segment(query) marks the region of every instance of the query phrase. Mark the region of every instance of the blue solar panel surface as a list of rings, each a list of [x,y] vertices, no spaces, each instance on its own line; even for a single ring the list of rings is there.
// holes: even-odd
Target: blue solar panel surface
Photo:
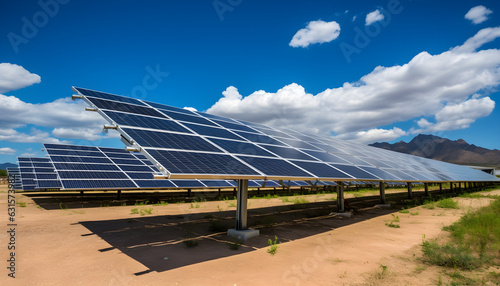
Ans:
[[[9,167],[5,169],[6,170],[8,174],[10,182],[10,184],[12,184],[15,190],[22,190],[22,183],[19,168]]]
[[[118,130],[131,145],[141,150],[142,154],[159,166],[164,176],[172,178],[229,179],[252,179],[319,180],[421,181],[428,182],[457,181],[499,181],[496,177],[474,169],[340,140],[334,138],[302,133],[294,130],[273,128],[267,126],[179,108],[81,88],[72,88],[78,93],[109,122],[118,126]],[[170,120],[167,125],[158,122],[158,120]],[[154,118],[153,122],[148,122],[148,118]]]
[[[49,156],[40,167],[49,167],[50,159],[53,160],[52,172],[57,176],[61,184],[60,188],[65,190],[116,189],[124,190],[129,189],[188,188],[216,188],[233,187],[228,181],[222,180],[154,180],[154,173],[159,171],[152,166],[150,161],[140,154],[135,152],[129,152],[123,149],[69,145],[63,144],[44,144],[46,150]],[[60,155],[61,151],[68,152],[68,156]],[[41,163],[30,163],[30,166]]]

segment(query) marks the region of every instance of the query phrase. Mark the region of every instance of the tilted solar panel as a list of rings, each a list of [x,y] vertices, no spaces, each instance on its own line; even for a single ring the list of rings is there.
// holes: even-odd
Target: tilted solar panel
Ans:
[[[6,170],[8,174],[9,178],[9,183],[13,186],[15,190],[22,190],[22,183],[19,168],[9,167],[5,169]]]
[[[267,126],[179,108],[81,88],[73,87],[74,91],[97,111],[119,131],[127,145],[140,150],[167,178],[228,179],[269,179],[298,181],[302,180],[349,181],[363,180],[375,181],[435,182],[450,181],[499,181],[496,177],[474,169],[344,141],[329,137],[307,134],[292,130],[274,128]]]
[[[39,161],[40,167],[49,167],[48,162],[53,161],[54,174],[57,176],[61,185],[60,188],[66,190],[93,190],[104,189],[108,190],[112,189],[121,190],[144,189],[200,188],[215,188],[234,187],[230,183],[224,180],[207,180],[203,181],[195,180],[154,180],[154,174],[158,171],[147,158],[136,152],[129,152],[123,149],[99,147],[69,145],[65,144],[44,144],[46,150],[50,158],[43,163]],[[64,153],[69,155],[60,155]]]

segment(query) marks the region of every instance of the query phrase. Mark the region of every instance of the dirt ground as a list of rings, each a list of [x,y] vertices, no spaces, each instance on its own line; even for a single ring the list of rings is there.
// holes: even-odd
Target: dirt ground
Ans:
[[[53,199],[58,208],[46,207],[47,201],[21,194],[16,194],[17,203],[26,203],[16,207],[16,279],[7,276],[9,253],[7,246],[9,242],[6,186],[0,186],[0,260],[4,261],[0,273],[0,285],[436,285],[442,270],[418,262],[423,234],[429,240],[447,235],[441,229],[457,220],[466,212],[486,205],[491,201],[487,198],[474,199],[458,198],[460,209],[425,209],[420,206],[409,210],[414,214],[401,214],[395,209],[373,208],[373,200],[360,198],[352,204],[360,210],[350,218],[329,216],[335,205],[334,194],[302,196],[311,203],[296,204],[292,202],[296,197],[290,197],[290,202],[283,202],[281,198],[249,200],[249,226],[261,229],[261,235],[246,242],[236,250],[230,249],[225,231],[234,225],[235,200],[160,205],[120,206],[81,207],[69,208]],[[269,239],[276,237],[281,242],[275,255],[267,253]],[[394,219],[398,215],[400,228],[392,228],[384,225]],[[198,242],[195,247],[187,247],[186,240]],[[500,194],[499,189],[490,194]],[[74,199],[85,201],[85,197]],[[498,268],[490,271],[500,272]]]

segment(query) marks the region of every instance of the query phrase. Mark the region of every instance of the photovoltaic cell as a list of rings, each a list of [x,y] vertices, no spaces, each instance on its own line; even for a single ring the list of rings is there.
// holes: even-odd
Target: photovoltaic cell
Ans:
[[[352,179],[355,177],[352,177],[342,172],[323,163],[319,163],[300,161],[292,161],[294,164],[302,168],[315,175],[316,177],[321,178],[333,178],[348,179]]]
[[[207,136],[223,138],[230,139],[238,140],[242,140],[242,138],[228,131],[228,130],[216,127],[212,127],[201,125],[187,123],[183,123],[184,125],[192,130],[198,134]]]
[[[213,138],[209,138],[210,141],[221,147],[225,150],[230,153],[236,154],[255,155],[259,156],[276,157],[264,149],[254,144],[246,142],[229,140],[217,139]]]
[[[144,147],[148,147],[165,148],[173,149],[192,150],[203,151],[220,152],[220,149],[209,143],[205,140],[198,136],[190,135],[175,134],[160,132],[149,131],[137,129],[123,128],[123,131],[135,140],[139,144]]]
[[[311,175],[298,168],[282,159],[275,159],[265,158],[251,157],[237,156],[241,159],[257,169],[263,173],[270,176],[297,177],[311,177]]]
[[[152,108],[123,103],[111,101],[94,98],[89,97],[88,100],[98,108],[101,109],[105,109],[124,112],[135,114],[154,116],[156,117],[165,118],[165,116],[160,113]]]
[[[118,125],[138,127],[142,127],[154,129],[170,131],[188,133],[192,133],[186,129],[176,122],[165,118],[164,119],[139,115],[116,112],[105,110],[104,113],[112,120]]]
[[[283,158],[290,159],[308,160],[313,161],[317,161],[317,160],[295,149],[291,148],[283,147],[268,145],[262,145],[260,146]]]
[[[111,100],[127,103],[130,103],[140,105],[144,105],[143,103],[138,100],[132,98],[116,95],[86,89],[82,88],[76,88],[79,92],[87,96],[106,99]]]
[[[258,175],[260,174],[228,155],[186,152],[157,150],[147,150],[159,163],[172,173],[183,174],[208,174],[251,175]]]

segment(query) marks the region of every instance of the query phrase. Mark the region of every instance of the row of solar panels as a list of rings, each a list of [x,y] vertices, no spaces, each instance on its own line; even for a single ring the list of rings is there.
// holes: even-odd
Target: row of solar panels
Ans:
[[[129,189],[166,189],[207,188],[232,188],[237,186],[237,182],[230,180],[155,180],[153,174],[159,171],[142,155],[135,152],[129,152],[123,149],[55,144],[43,144],[50,158],[32,158],[18,157],[19,168],[8,168],[9,175],[16,175],[16,188],[26,190],[60,189],[64,190]],[[249,180],[249,187],[280,187],[284,186],[295,187],[317,185],[321,186],[328,185],[335,185],[335,183],[318,181],[311,183],[301,181]]]
[[[73,88],[89,105],[117,129],[126,144],[140,150],[142,154],[152,161],[166,178],[195,178],[309,180],[335,181],[340,180],[422,182],[470,181],[498,181],[497,177],[466,167],[340,140],[333,138],[301,133],[295,130],[274,128],[267,126],[179,108],[147,101],[80,88]]]

